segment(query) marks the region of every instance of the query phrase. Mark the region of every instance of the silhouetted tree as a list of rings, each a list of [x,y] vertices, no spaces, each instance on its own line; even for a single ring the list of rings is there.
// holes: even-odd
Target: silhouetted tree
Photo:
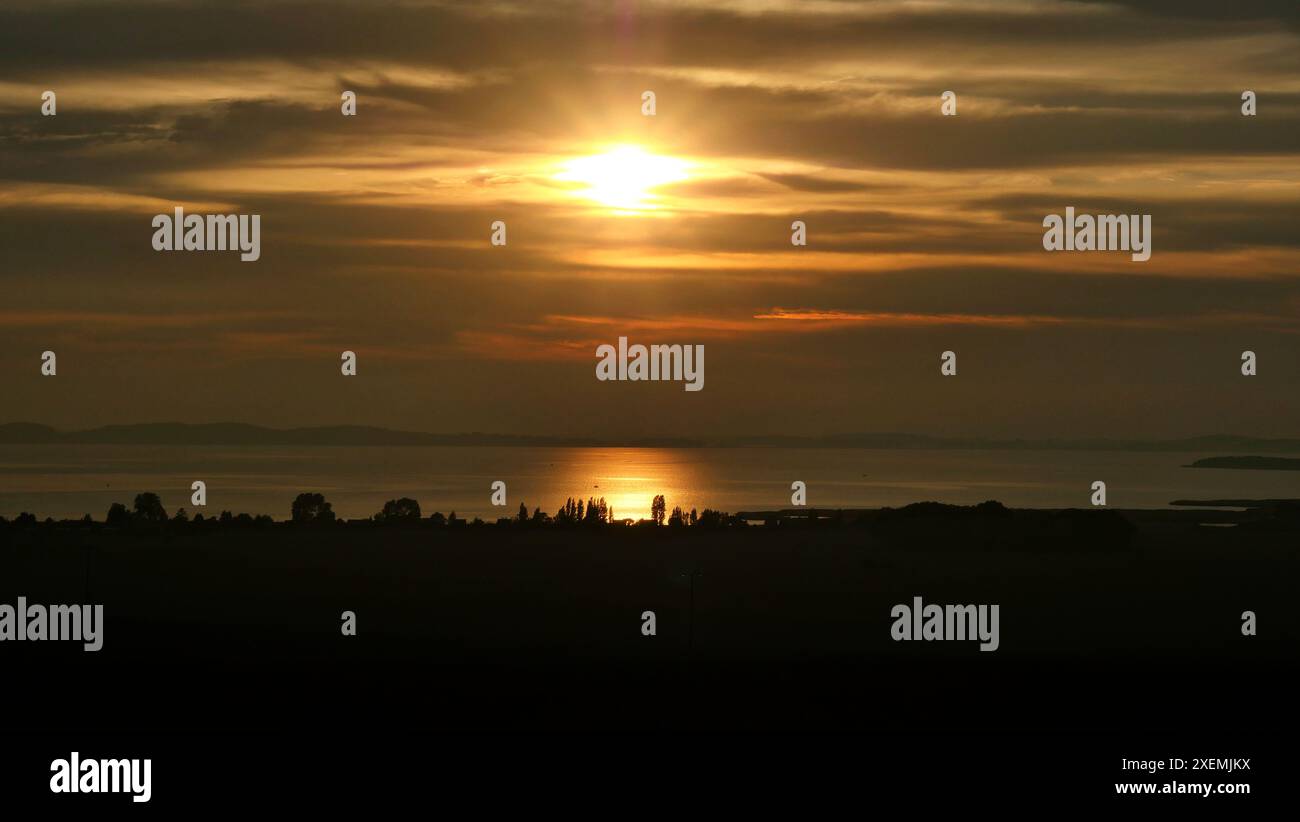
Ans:
[[[683,527],[686,523],[686,519],[680,506],[675,506],[668,521],[668,525],[672,527]]]
[[[420,519],[421,513],[419,502],[406,497],[386,502],[380,514],[377,518],[383,521],[392,522],[414,521]]]
[[[566,502],[557,512],[555,519],[556,525],[571,525],[579,522],[579,506],[570,496]]]
[[[727,515],[715,510],[706,508],[699,516],[698,521],[693,524],[703,528],[716,528],[725,525]]]
[[[180,507],[172,518],[173,522],[185,523],[188,522],[188,516],[185,507]]]
[[[327,502],[322,494],[316,493],[302,493],[297,496],[292,505],[292,521],[298,523],[321,522],[334,522],[335,516],[331,504]]]
[[[583,525],[596,526],[603,524],[606,520],[608,509],[605,499],[602,497],[598,499],[589,498],[586,507],[586,512],[582,519]]]
[[[527,523],[529,518],[527,509],[524,503],[521,501],[518,511],[517,520],[520,524]]]
[[[652,520],[655,525],[664,525],[666,502],[663,495],[656,495],[653,499],[651,508]]]
[[[433,527],[441,527],[445,526],[447,521],[445,516],[440,512],[436,512],[429,517],[430,523]]]
[[[119,527],[128,525],[130,521],[130,514],[123,503],[113,503],[110,508],[106,516],[106,524]]]
[[[144,492],[135,497],[133,506],[135,518],[147,522],[166,522],[168,518],[158,495],[151,492]]]

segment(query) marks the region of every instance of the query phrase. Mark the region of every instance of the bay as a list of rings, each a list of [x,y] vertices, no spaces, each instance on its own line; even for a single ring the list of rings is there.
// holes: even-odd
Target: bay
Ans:
[[[491,520],[516,514],[520,502],[553,514],[567,497],[605,497],[619,518],[648,518],[653,495],[664,494],[669,506],[730,511],[789,508],[792,481],[807,482],[809,505],[817,507],[882,507],[928,500],[965,505],[993,499],[1013,507],[1088,507],[1092,481],[1105,480],[1112,508],[1162,508],[1175,499],[1300,497],[1300,473],[1287,471],[1195,469],[1183,467],[1206,454],[1068,450],[1042,451],[724,448],[418,447],[278,447],[90,445],[0,445],[0,514],[10,518],[25,510],[43,518],[103,518],[113,501],[130,505],[137,492],[158,492],[169,514],[184,506],[191,515],[190,486],[195,479],[208,483],[207,516],[228,510],[288,519],[293,497],[304,491],[322,492],[342,518],[363,518],[378,511],[386,500],[406,496],[418,500],[425,516],[435,511]],[[507,482],[507,507],[490,506],[490,486],[495,479]]]

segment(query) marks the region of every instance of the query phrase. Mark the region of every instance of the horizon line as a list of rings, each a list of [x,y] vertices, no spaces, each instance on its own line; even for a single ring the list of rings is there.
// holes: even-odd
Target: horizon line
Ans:
[[[815,434],[765,434],[759,433],[689,436],[620,434],[600,436],[578,434],[516,433],[473,431],[441,432],[417,431],[370,424],[344,423],[280,427],[237,421],[205,422],[156,421],[62,428],[29,420],[0,423],[0,444],[104,444],[247,445],[402,446],[413,447],[493,445],[524,447],[618,447],[641,448],[774,447],[909,448],[1006,449],[1010,448],[1067,449],[1123,449],[1246,444],[1300,450],[1300,435],[1266,437],[1229,433],[1166,437],[1063,436],[1015,437],[991,435],[945,435],[898,431],[851,431]],[[239,429],[259,439],[222,438],[220,429]],[[206,433],[219,435],[206,441],[184,436]],[[370,441],[338,439],[349,435],[370,435]],[[329,433],[336,435],[333,441],[311,437]],[[373,442],[373,438],[393,438],[388,442]],[[274,441],[275,437],[288,437],[294,441]]]

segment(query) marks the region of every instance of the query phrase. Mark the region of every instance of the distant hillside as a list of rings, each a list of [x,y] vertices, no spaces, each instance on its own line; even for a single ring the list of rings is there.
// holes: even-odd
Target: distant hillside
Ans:
[[[1198,459],[1187,467],[1202,468],[1265,470],[1285,470],[1300,471],[1300,459],[1280,457],[1248,456],[1223,456]]]
[[[1166,440],[1055,439],[991,439],[932,436],[902,433],[865,433],[811,436],[732,436],[716,438],[604,438],[480,433],[439,434],[350,425],[279,429],[240,423],[152,423],[106,426],[78,431],[60,431],[45,425],[21,422],[0,425],[0,444],[111,444],[305,446],[511,446],[534,447],[645,447],[678,448],[715,447],[997,450],[1101,450],[1153,452],[1214,452],[1300,453],[1300,439],[1267,439],[1233,436],[1211,436]],[[1207,464],[1201,459],[1193,467],[1279,468],[1283,466]],[[1264,460],[1268,457],[1227,457],[1231,460]]]
[[[401,431],[370,426],[337,426],[278,429],[239,423],[189,424],[181,423],[154,423],[106,426],[87,430],[62,432],[47,426],[28,423],[0,424],[0,444],[109,444],[298,446],[498,446],[600,447],[607,446],[638,447],[698,447],[700,442],[686,439],[656,438],[610,441],[592,438],[489,434],[484,433],[440,434]]]
[[[932,436],[902,433],[858,433],[820,436],[735,436],[712,441],[710,445],[746,447],[908,449],[1003,450],[1066,450],[1164,452],[1197,452],[1252,451],[1266,453],[1300,453],[1300,439],[1272,439],[1225,435],[1216,435],[1164,440],[1078,439],[1011,439]]]

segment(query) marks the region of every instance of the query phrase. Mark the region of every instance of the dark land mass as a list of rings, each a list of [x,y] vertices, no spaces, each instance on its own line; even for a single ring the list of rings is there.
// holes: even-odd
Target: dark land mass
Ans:
[[[1266,470],[1283,470],[1300,471],[1300,459],[1294,458],[1255,456],[1222,456],[1199,459],[1187,467],[1199,468]]]
[[[0,423],[0,444],[98,444],[272,446],[507,446],[534,447],[742,447],[989,450],[1099,450],[1161,452],[1191,452],[1254,451],[1264,453],[1300,453],[1300,439],[1210,436],[1163,440],[1073,439],[993,439],[962,437],[941,437],[902,433],[856,433],[818,436],[735,436],[706,438],[638,437],[597,438],[581,436],[515,435],[474,432],[447,434],[402,431],[370,426],[347,425],[278,429],[239,423],[188,424],[171,422],[105,426],[86,430],[62,431],[38,423]]]
[[[1174,500],[1169,505],[1174,506],[1210,508],[1271,509],[1286,509],[1300,504],[1300,500],[1294,499],[1217,499],[1213,500]]]
[[[1035,511],[928,504],[866,512],[757,512],[773,524],[747,527],[728,517],[709,526],[483,524],[435,525],[428,517],[407,522],[291,523],[10,523],[0,528],[0,603],[104,603],[104,650],[88,654],[75,642],[3,642],[3,699],[23,708],[5,715],[11,730],[50,733],[201,731],[307,733],[540,730],[812,730],[887,733],[1159,733],[1194,730],[1201,745],[1247,733],[1292,736],[1300,618],[1295,602],[1300,506],[1284,501],[1240,511]],[[989,654],[972,642],[893,641],[891,609],[918,596],[930,604],[999,604],[1000,648]],[[1242,612],[1257,613],[1258,636],[1242,636]],[[343,611],[356,612],[357,636],[340,635]],[[642,636],[644,611],[656,613],[657,635]],[[1198,755],[1230,755],[1224,745]]]
[[[587,447],[611,446],[634,447],[696,447],[697,441],[675,438],[645,438],[613,441],[582,437],[562,437],[476,433],[438,434],[400,431],[376,427],[350,425],[283,429],[236,423],[193,424],[177,423],[156,423],[107,426],[79,431],[59,431],[48,426],[29,423],[0,424],[0,444],[114,444],[262,446],[508,446]]]

